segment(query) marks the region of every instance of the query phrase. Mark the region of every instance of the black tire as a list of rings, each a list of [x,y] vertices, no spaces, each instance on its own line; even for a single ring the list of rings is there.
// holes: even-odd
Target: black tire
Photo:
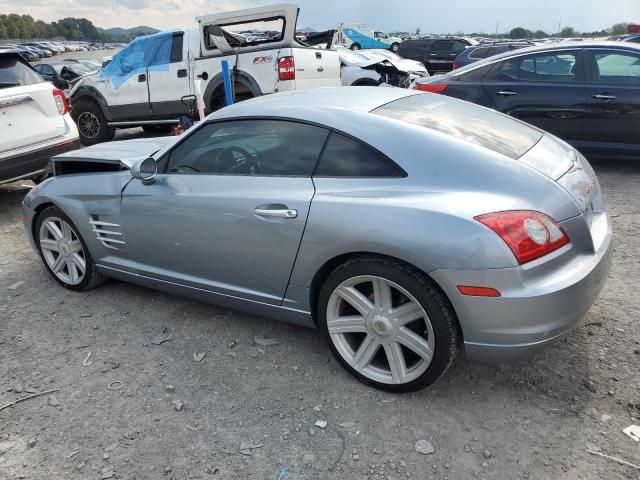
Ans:
[[[40,174],[35,176],[31,178],[31,181],[36,185],[41,183],[51,177],[51,173],[42,173]]]
[[[108,278],[97,271],[94,262],[84,241],[77,228],[70,218],[66,215],[56,206],[51,206],[46,208],[37,216],[34,231],[34,236],[37,248],[44,265],[54,280],[67,289],[75,291],[84,291],[92,289],[104,283]],[[84,277],[80,283],[74,285],[67,283],[62,280],[52,271],[44,257],[43,251],[40,244],[40,236],[39,234],[42,223],[46,220],[52,217],[59,218],[69,224],[82,246],[85,262],[85,272]]]
[[[171,132],[174,127],[178,125],[177,123],[175,124],[165,124],[147,125],[143,125],[142,128],[145,133],[152,134],[167,134]]]
[[[318,300],[317,317],[321,333],[335,357],[347,371],[364,383],[379,389],[392,392],[409,392],[422,389],[432,384],[440,378],[452,364],[457,354],[461,337],[457,318],[452,306],[440,288],[426,275],[417,269],[403,262],[390,258],[371,256],[361,256],[349,260],[334,270],[321,287]],[[331,339],[327,325],[327,306],[332,293],[344,280],[363,275],[373,275],[389,280],[400,286],[412,295],[427,313],[434,332],[435,347],[431,362],[425,372],[416,379],[408,383],[392,384],[375,381],[363,375],[350,366],[339,352]]]
[[[88,146],[99,143],[110,141],[114,138],[116,127],[110,127],[100,107],[94,102],[87,100],[83,100],[73,105],[71,114],[73,119],[78,127],[80,140],[83,145]]]
[[[390,50],[395,53],[397,53],[399,50],[399,43],[396,42],[391,45]]]
[[[355,42],[356,43],[352,43],[350,47],[351,50],[356,51],[361,49],[361,47],[359,43]]]
[[[351,85],[353,86],[379,86],[378,82],[372,79],[366,78],[358,80]]]

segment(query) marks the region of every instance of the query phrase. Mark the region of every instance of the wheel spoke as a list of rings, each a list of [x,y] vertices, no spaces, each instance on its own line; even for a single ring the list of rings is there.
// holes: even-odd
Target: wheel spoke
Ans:
[[[40,244],[41,248],[47,250],[55,252],[59,252],[58,242],[54,240],[46,238],[47,239],[42,239],[40,240]]]
[[[64,239],[68,242],[72,242],[72,231],[70,227],[65,221],[61,222],[62,226],[62,235]]]
[[[86,267],[85,261],[83,260],[81,256],[76,253],[75,252],[71,258],[72,262],[77,269],[80,275],[84,275]]]
[[[374,296],[375,306],[377,308],[384,311],[390,311],[392,308],[391,287],[384,279],[377,277],[372,280]]]
[[[403,383],[407,374],[407,369],[405,360],[401,345],[393,341],[392,343],[383,345],[389,365],[393,381],[395,384]]]
[[[433,355],[433,352],[426,339],[425,339],[406,327],[400,327],[395,341],[399,342],[414,352],[429,363]]]
[[[78,272],[75,263],[71,260],[70,260],[65,261],[67,269],[70,283],[73,284],[77,282],[78,276]]]
[[[371,303],[363,294],[353,287],[345,287],[343,286],[336,289],[336,293],[345,301],[358,311],[364,318],[373,310],[373,306]]]
[[[423,311],[419,304],[415,303],[409,300],[408,302],[394,309],[390,312],[400,326],[403,326],[424,316]]]
[[[343,316],[327,322],[328,330],[330,334],[348,333],[355,332],[366,332],[366,327],[364,318],[360,316]]]
[[[356,369],[362,369],[371,363],[372,360],[377,352],[380,345],[373,336],[368,334],[365,338],[356,352],[353,358],[353,363]]]
[[[65,264],[64,256],[60,253],[51,266],[50,267],[53,272],[58,274]]]
[[[60,240],[64,237],[62,232],[56,224],[52,221],[47,221],[45,224],[46,229],[51,233],[55,240]]]
[[[82,251],[82,245],[79,239],[75,239],[77,240],[74,240],[69,243],[70,251],[74,253],[78,253]]]

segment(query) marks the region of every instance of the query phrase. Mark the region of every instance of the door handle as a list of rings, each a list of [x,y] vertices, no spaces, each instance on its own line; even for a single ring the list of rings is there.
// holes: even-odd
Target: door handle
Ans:
[[[498,95],[507,96],[512,96],[517,95],[517,92],[515,92],[511,90],[501,90],[495,93]]]
[[[320,52],[316,52],[315,54],[316,58],[321,59],[322,57],[322,53]]]
[[[146,74],[139,74],[138,77],[138,82],[144,82],[148,79],[147,78]]]
[[[324,70],[325,69],[321,66],[320,65],[317,69],[318,72],[323,72]]]
[[[257,208],[253,211],[256,215],[266,217],[277,217],[282,218],[293,219],[297,217],[297,210],[293,209],[265,209]]]
[[[179,69],[177,72],[177,77],[179,78],[183,78],[187,77],[187,70],[185,69]]]
[[[604,93],[602,94],[597,94],[592,96],[592,98],[596,99],[605,100],[615,100],[617,97],[613,95]]]

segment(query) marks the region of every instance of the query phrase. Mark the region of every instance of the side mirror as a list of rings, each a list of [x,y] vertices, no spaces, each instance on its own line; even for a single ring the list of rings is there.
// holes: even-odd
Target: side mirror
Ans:
[[[130,170],[132,177],[136,179],[141,180],[144,185],[150,185],[154,183],[154,179],[157,173],[157,166],[155,160],[150,157],[145,158],[141,158],[135,161],[131,166]]]

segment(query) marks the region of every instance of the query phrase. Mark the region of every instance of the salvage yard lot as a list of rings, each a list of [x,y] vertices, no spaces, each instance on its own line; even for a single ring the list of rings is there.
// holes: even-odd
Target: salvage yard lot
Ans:
[[[54,282],[29,246],[21,222],[20,202],[29,188],[27,181],[0,187],[0,407],[32,393],[58,390],[0,410],[0,478],[102,479],[317,478],[382,479],[390,478],[443,479],[491,478],[496,479],[637,479],[640,471],[588,453],[586,447],[640,465],[639,445],[621,432],[624,427],[640,423],[640,272],[637,254],[640,248],[640,164],[594,161],[613,220],[615,241],[614,263],[605,288],[577,331],[527,362],[494,365],[472,364],[460,356],[448,374],[432,387],[414,394],[394,395],[373,390],[353,379],[332,357],[317,332],[113,281],[87,293],[68,292]],[[419,439],[429,440],[436,452],[425,456],[413,448]],[[328,422],[324,429],[313,425],[319,420]]]

